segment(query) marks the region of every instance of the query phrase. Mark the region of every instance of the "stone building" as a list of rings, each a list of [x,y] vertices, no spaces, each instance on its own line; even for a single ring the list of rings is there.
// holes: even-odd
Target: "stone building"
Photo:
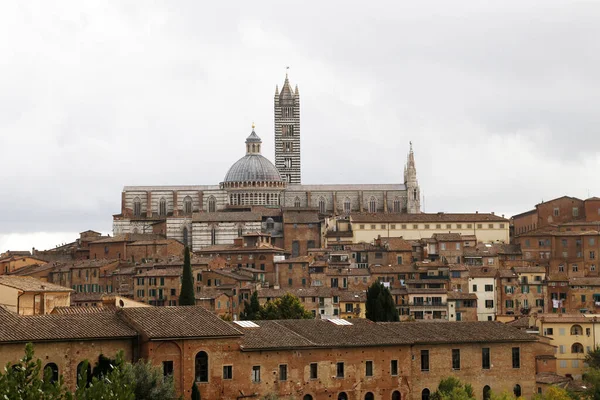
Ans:
[[[233,243],[233,239],[246,232],[263,231],[272,233],[272,237],[278,237],[271,230],[283,233],[282,218],[282,208],[314,208],[321,216],[344,215],[354,212],[385,213],[420,213],[420,189],[418,183],[414,153],[411,145],[404,171],[404,183],[390,184],[365,184],[309,185],[301,184],[301,149],[299,95],[298,89],[292,90],[287,76],[284,85],[275,95],[275,165],[261,154],[262,141],[253,128],[244,145],[245,155],[231,166],[221,183],[213,185],[167,186],[125,186],[121,196],[121,212],[113,217],[113,235],[136,233],[164,233],[167,237],[181,241],[195,251],[207,246]],[[313,232],[307,232],[305,245],[320,245]],[[306,255],[306,250],[303,246],[295,255]],[[289,214],[287,220],[294,219]]]

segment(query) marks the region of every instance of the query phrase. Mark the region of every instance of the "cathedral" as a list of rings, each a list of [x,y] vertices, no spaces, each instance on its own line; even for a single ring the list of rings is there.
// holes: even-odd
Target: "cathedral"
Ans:
[[[353,213],[420,213],[420,191],[417,179],[412,143],[404,170],[404,184],[322,184],[306,185],[301,182],[300,94],[297,86],[292,90],[287,74],[281,90],[276,86],[274,100],[275,136],[275,164],[261,154],[262,141],[255,131],[254,124],[250,134],[245,141],[245,155],[234,163],[226,173],[222,182],[214,185],[162,186],[127,186],[123,189],[121,201],[121,213],[113,216],[113,234],[161,232],[190,246],[195,251],[207,246],[218,244],[232,244],[235,238],[249,232],[268,232],[274,237],[281,235],[282,212],[290,209],[311,210],[322,218]]]

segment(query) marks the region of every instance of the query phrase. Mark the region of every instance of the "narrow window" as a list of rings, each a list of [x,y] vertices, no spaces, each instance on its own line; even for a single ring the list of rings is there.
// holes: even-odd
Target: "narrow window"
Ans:
[[[173,374],[174,369],[173,366],[173,361],[164,361],[162,362],[163,368],[163,376],[165,377],[172,376]]]
[[[167,214],[167,203],[165,198],[161,198],[159,202],[159,215],[162,216],[166,216]]]
[[[369,212],[371,213],[375,213],[377,208],[377,204],[376,200],[374,196],[372,196],[369,201]]]
[[[211,213],[216,211],[216,200],[214,196],[210,196],[209,200],[208,201],[208,212],[212,212]]]
[[[139,197],[136,197],[134,200],[133,205],[134,205],[133,209],[134,213],[134,216],[138,217],[141,216],[141,201]]]
[[[366,361],[365,366],[365,376],[368,377],[372,377],[373,375],[373,361]]]
[[[422,392],[422,400],[429,400],[430,398],[430,390],[428,388],[424,388]]]
[[[455,370],[460,370],[460,349],[452,349],[452,368]]]
[[[338,362],[336,366],[336,377],[339,378],[344,378],[344,363],[342,362]]]
[[[398,360],[391,360],[391,375],[393,376],[397,376],[398,374]]]
[[[255,384],[256,383],[260,382],[260,366],[253,366],[252,369],[252,380]]]
[[[192,212],[192,200],[190,196],[186,196],[184,199],[183,203],[184,207],[184,213],[187,214],[191,214]]]
[[[223,379],[226,380],[231,380],[232,378],[232,368],[234,368],[230,365],[226,366],[223,366]]]
[[[482,368],[485,369],[490,369],[490,348],[482,348]]]
[[[48,378],[50,383],[53,383],[58,382],[59,378],[59,373],[57,364],[53,363],[48,363],[44,368],[44,379]]]
[[[421,370],[424,371],[429,371],[429,351],[427,350],[421,350]]]
[[[351,202],[350,198],[346,197],[344,201],[344,212],[346,213],[350,213],[351,209]]]
[[[316,363],[311,363],[310,366],[310,379],[318,379],[318,364]]]
[[[325,214],[326,209],[325,206],[326,205],[324,197],[320,197],[318,203],[319,211],[321,214]]]
[[[520,348],[518,347],[513,347],[512,350],[512,367],[515,368],[520,368]]]
[[[522,387],[518,384],[515,384],[513,391],[516,398],[521,397],[521,392],[522,394],[521,388]]]
[[[299,197],[296,197],[294,201],[294,207],[296,208],[300,208],[301,206],[301,202]]]
[[[195,366],[196,382],[208,382],[208,355],[205,351],[200,351],[195,358]]]
[[[285,364],[281,364],[283,365],[279,365],[279,380],[282,381],[286,381],[287,379],[287,365]]]

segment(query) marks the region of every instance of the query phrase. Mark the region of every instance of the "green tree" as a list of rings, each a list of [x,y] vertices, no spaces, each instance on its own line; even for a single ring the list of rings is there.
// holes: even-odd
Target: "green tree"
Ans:
[[[573,399],[566,389],[556,386],[550,386],[543,395],[538,395],[534,396],[534,400],[571,400]]]
[[[598,369],[600,369],[600,347],[596,346],[593,350],[588,353],[585,358],[585,362],[588,364],[589,368]]]
[[[191,400],[201,400],[201,394],[195,382],[192,387]]]
[[[123,352],[121,351],[116,355],[115,363],[110,370],[97,377],[93,377],[88,386],[87,373],[88,365],[85,361],[82,369],[83,373],[79,378],[78,386],[75,394],[76,400],[95,400],[99,399],[106,400],[135,400],[134,387],[134,383],[131,378],[131,375],[126,372],[124,366]]]
[[[34,346],[29,342],[25,347],[25,355],[16,363],[7,363],[4,374],[0,373],[0,397],[4,400],[70,400],[73,398],[71,394],[67,392],[61,376],[56,382],[53,382],[52,373],[49,369],[45,369],[43,378],[40,378],[42,369],[42,365],[40,359],[34,360]]]
[[[596,368],[590,368],[583,374],[583,380],[586,384],[587,389],[586,389],[585,393],[588,398],[595,400],[600,400],[600,369]]]
[[[441,380],[436,391],[431,396],[432,400],[465,400],[474,399],[475,397],[471,384],[464,384],[458,379],[454,377],[449,377]]]
[[[193,277],[191,267],[190,252],[189,247],[186,246],[185,250],[182,281],[181,292],[179,298],[179,305],[184,306],[188,306],[195,305],[195,295],[193,281]]]
[[[164,378],[162,369],[153,365],[148,361],[140,360],[134,364],[129,363],[125,364],[125,373],[129,381],[133,383],[135,399],[152,400],[174,399],[176,396],[175,388],[172,376]]]
[[[388,322],[399,321],[399,315],[395,305],[395,303],[389,289],[385,287],[379,282],[375,282],[367,289],[366,312],[366,318],[375,322]]]
[[[240,313],[240,320],[254,320],[258,319],[258,316],[260,312],[261,308],[258,298],[258,292],[254,291],[250,299],[250,302],[246,301],[244,303],[244,311]]]
[[[306,310],[300,301],[299,298],[290,293],[287,293],[280,298],[267,302],[265,306],[261,306],[256,319],[261,320],[292,319],[314,319],[312,313]]]

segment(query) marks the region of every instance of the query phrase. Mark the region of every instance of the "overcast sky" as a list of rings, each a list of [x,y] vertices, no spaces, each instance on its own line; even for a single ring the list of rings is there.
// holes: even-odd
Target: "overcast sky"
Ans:
[[[1,2],[0,9],[0,251],[48,247],[74,240],[78,232],[91,229],[107,233],[112,230],[112,214],[119,213],[122,186],[146,184],[218,184],[229,168],[244,152],[244,141],[253,123],[264,142],[263,154],[273,161],[273,96],[276,84],[282,85],[287,65],[292,86],[298,84],[301,96],[302,183],[401,183],[409,141],[413,142],[425,212],[494,212],[508,216],[531,209],[536,203],[566,194],[582,198],[600,193],[600,1],[364,1],[212,2],[186,1],[75,1]]]

